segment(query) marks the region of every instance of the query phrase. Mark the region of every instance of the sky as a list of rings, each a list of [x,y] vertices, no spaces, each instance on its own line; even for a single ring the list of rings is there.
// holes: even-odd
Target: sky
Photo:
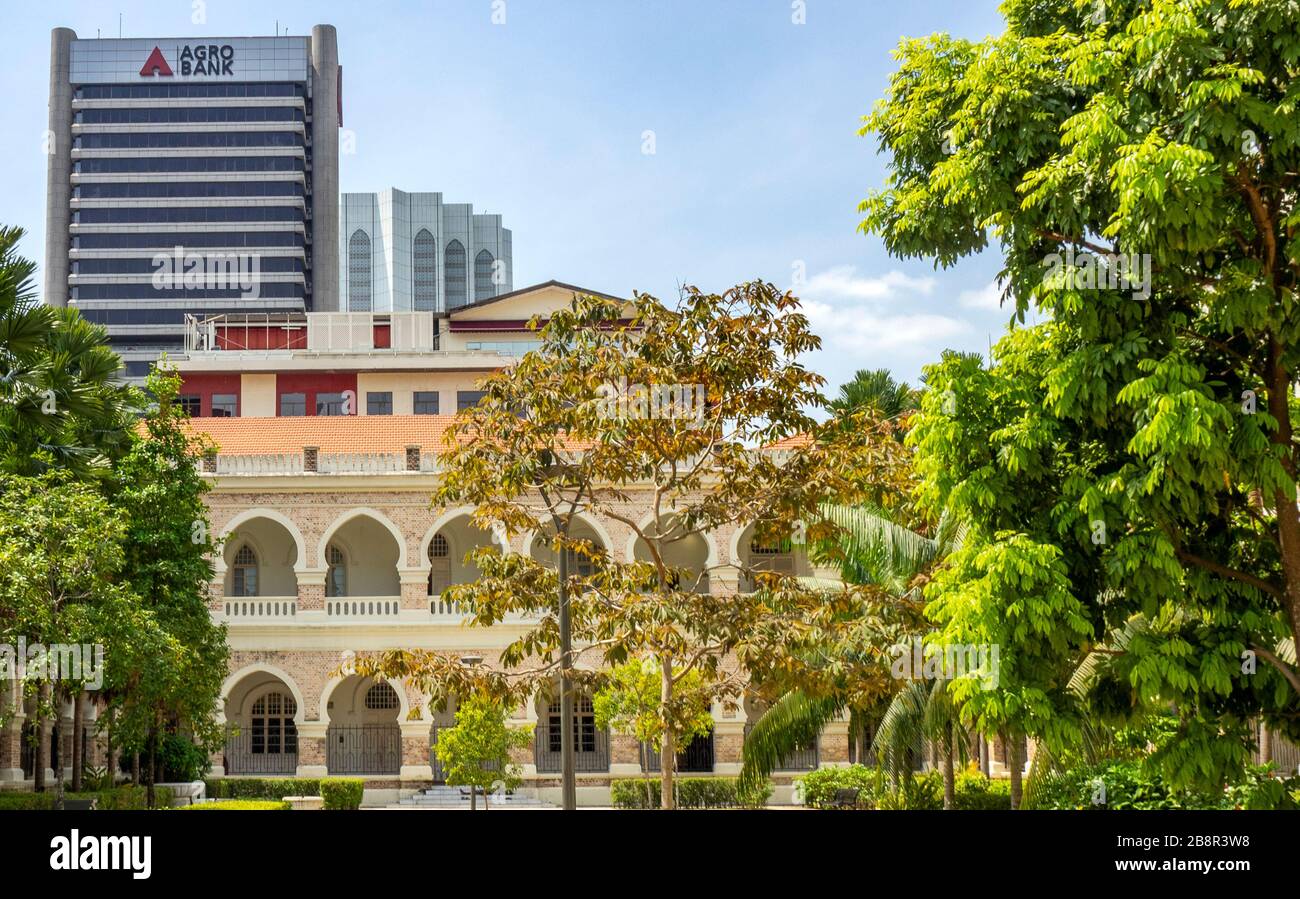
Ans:
[[[858,369],[884,367],[910,383],[946,348],[985,352],[1006,327],[1010,312],[999,308],[994,280],[1000,261],[994,252],[939,271],[927,260],[894,260],[878,239],[859,232],[858,202],[884,181],[887,159],[856,130],[886,87],[899,39],[941,32],[977,39],[1003,31],[996,0],[437,0],[433,2],[238,0],[47,2],[9,5],[0,37],[0,78],[7,99],[0,114],[0,222],[26,228],[23,254],[43,261],[49,30],[69,26],[81,37],[118,37],[137,37],[308,34],[316,22],[336,25],[343,76],[344,127],[352,132],[356,151],[340,157],[342,191],[441,191],[446,202],[471,202],[479,212],[501,213],[512,232],[516,288],[552,279],[623,297],[638,289],[671,302],[683,283],[712,292],[755,278],[795,290],[824,346],[804,362],[826,378],[829,396]]]

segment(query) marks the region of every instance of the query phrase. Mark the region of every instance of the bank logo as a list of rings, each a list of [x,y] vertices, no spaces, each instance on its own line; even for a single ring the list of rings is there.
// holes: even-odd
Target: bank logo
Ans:
[[[178,49],[177,56],[181,76],[233,76],[234,47],[230,44],[186,45]],[[140,76],[147,77],[161,76],[172,77],[174,73],[159,46],[155,46],[140,72]]]
[[[140,75],[148,77],[159,76],[173,76],[173,72],[159,47],[155,47],[140,71]]]

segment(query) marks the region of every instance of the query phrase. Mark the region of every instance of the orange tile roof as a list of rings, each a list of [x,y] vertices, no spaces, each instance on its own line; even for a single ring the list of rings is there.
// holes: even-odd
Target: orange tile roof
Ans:
[[[304,447],[313,446],[324,452],[391,453],[404,451],[407,446],[419,445],[426,451],[442,450],[444,433],[453,420],[453,416],[409,415],[368,416],[238,417],[193,419],[190,423],[191,433],[207,433],[223,454],[267,454],[300,452]]]
[[[764,446],[764,450],[790,450],[802,448],[808,446],[813,442],[811,436],[806,433],[799,433]]]

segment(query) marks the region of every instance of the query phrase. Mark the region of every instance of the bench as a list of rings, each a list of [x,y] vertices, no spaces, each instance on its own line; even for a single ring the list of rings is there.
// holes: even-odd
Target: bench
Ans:
[[[64,800],[64,810],[71,811],[88,811],[97,809],[97,798],[81,799],[73,799],[69,798]]]
[[[858,809],[860,792],[858,788],[839,788],[834,791],[831,803],[831,808],[842,809]]]

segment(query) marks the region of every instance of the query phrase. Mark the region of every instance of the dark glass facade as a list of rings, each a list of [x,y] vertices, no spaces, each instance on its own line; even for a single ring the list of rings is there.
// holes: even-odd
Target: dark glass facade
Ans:
[[[89,320],[108,326],[115,348],[140,354],[183,348],[185,313],[201,315],[241,312],[300,312],[311,308],[312,258],[310,202],[312,183],[309,140],[311,105],[303,82],[178,82],[144,79],[148,83],[82,84],[73,86],[72,182],[70,296]],[[175,266],[177,246],[184,257],[202,256],[203,266],[195,270],[188,261],[164,287],[154,287],[152,275],[164,266]],[[254,269],[246,254],[260,250],[278,250],[277,255],[257,255],[256,283],[246,288]],[[127,375],[141,376],[148,366],[129,360]],[[222,98],[257,101],[251,104],[223,103]],[[260,280],[261,275],[276,275],[277,281]],[[201,272],[199,281],[180,280]],[[86,258],[86,254],[115,256],[111,258]]]

